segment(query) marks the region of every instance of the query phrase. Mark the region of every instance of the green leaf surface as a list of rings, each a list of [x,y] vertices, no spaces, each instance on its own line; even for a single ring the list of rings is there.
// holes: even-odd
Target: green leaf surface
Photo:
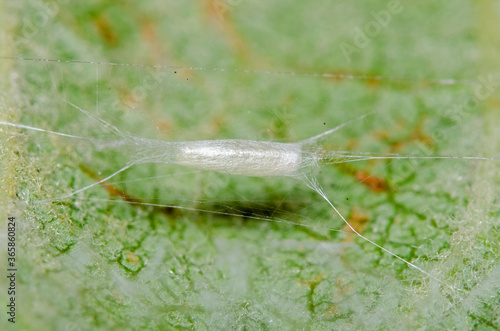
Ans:
[[[374,160],[321,166],[315,175],[328,197],[352,225],[366,237],[434,276],[434,280],[355,235],[316,192],[294,178],[250,178],[198,171],[166,164],[145,164],[132,167],[109,180],[109,185],[96,185],[69,198],[57,199],[111,175],[129,162],[134,152],[125,146],[100,150],[82,140],[0,125],[2,268],[7,269],[7,216],[17,217],[17,312],[15,326],[2,315],[0,329],[38,330],[209,329],[329,330],[354,329],[469,329],[492,330],[500,328],[500,229],[498,161],[467,161],[462,159]],[[324,141],[324,149],[358,152],[497,157],[500,153],[499,106],[500,66],[499,1],[394,1],[310,1],[302,3],[235,0],[177,1],[74,2],[56,1],[1,3],[0,120],[83,137],[111,140],[117,137],[71,103],[135,136],[170,141],[222,139],[242,139],[293,142],[305,139],[371,112],[375,114],[346,126]],[[6,277],[2,277],[1,301],[8,302]]]

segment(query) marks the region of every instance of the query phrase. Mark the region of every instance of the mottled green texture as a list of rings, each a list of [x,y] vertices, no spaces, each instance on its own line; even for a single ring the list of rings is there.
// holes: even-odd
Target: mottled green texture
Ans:
[[[2,220],[11,214],[18,217],[19,304],[17,328],[21,330],[208,329],[500,329],[500,298],[498,162],[469,162],[458,160],[383,161],[348,164],[352,168],[324,166],[317,178],[338,209],[358,226],[364,235],[444,281],[440,284],[349,233],[321,197],[293,179],[233,177],[211,173],[185,173],[186,169],[167,165],[139,165],[114,178],[116,188],[141,201],[189,208],[172,209],[126,203],[100,186],[79,194],[77,199],[40,203],[35,201],[58,197],[90,184],[125,165],[130,156],[114,151],[95,151],[90,144],[36,132],[0,127]],[[60,4],[56,1],[1,4],[2,44],[0,55],[189,67],[261,70],[257,73],[25,61],[1,59],[1,119],[82,136],[111,138],[99,125],[63,101],[69,101],[138,136],[166,140],[182,140],[235,138],[289,142],[307,138],[373,110],[377,114],[344,128],[325,142],[327,148],[359,151],[454,155],[499,155],[498,89],[479,101],[475,86],[467,83],[492,74],[498,81],[498,40],[493,40],[500,15],[498,2],[438,1],[401,2],[402,10],[349,61],[342,53],[341,43],[353,44],[357,31],[374,19],[372,13],[387,9],[387,1],[307,1],[220,1],[131,1],[122,3],[99,1]],[[358,183],[350,173],[355,168],[385,180],[390,187],[379,194]],[[299,75],[267,74],[264,70],[366,75],[385,79],[339,79]],[[450,85],[442,84],[445,77],[464,81]],[[167,175],[153,180],[131,181],[136,179]],[[244,216],[255,215],[269,220],[256,220]],[[1,301],[6,301],[2,277]],[[1,330],[6,322],[2,313]]]

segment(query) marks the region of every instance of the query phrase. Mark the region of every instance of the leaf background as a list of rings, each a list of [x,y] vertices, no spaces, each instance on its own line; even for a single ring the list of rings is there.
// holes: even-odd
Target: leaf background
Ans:
[[[290,179],[239,178],[208,173],[183,174],[176,166],[148,165],[137,167],[120,176],[121,181],[171,174],[157,180],[124,183],[116,186],[141,200],[226,213],[162,209],[126,204],[110,196],[102,187],[87,191],[75,200],[34,204],[36,200],[53,198],[90,184],[125,165],[127,154],[100,152],[66,139],[2,127],[2,216],[18,216],[18,329],[25,329],[271,329],[495,329],[499,327],[499,231],[496,162],[432,161],[366,162],[349,168],[323,167],[317,177],[331,199],[370,238],[443,280],[444,285],[433,281],[345,231],[344,226],[317,194]],[[224,139],[231,138],[294,141],[306,138],[373,110],[378,111],[371,119],[355,123],[327,141],[328,147],[362,151],[454,155],[498,155],[498,92],[495,88],[484,100],[479,100],[475,83],[482,77],[497,77],[499,4],[495,1],[470,2],[421,1],[417,4],[401,2],[403,9],[349,61],[341,51],[342,42],[353,44],[357,29],[362,29],[390,4],[380,1],[338,2],[312,1],[299,5],[281,1],[270,3],[243,1],[226,2],[105,2],[23,2],[2,4],[2,55],[185,67],[237,69],[222,71],[2,60],[2,119],[83,136],[107,136],[95,123],[64,102],[63,98],[134,134],[164,140]],[[348,172],[354,169],[384,179],[391,187],[379,194],[360,184]],[[263,71],[350,74],[385,79],[348,79],[267,73]],[[232,213],[268,217],[275,222],[226,215]],[[457,79],[459,84],[438,84],[447,78]],[[304,224],[311,227],[289,225],[286,221]],[[255,68],[258,74],[240,71]],[[2,244],[7,235],[4,222]]]

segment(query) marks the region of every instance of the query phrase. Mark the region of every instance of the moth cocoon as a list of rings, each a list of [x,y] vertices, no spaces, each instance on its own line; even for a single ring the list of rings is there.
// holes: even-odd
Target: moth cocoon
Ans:
[[[186,142],[179,143],[178,148],[178,153],[174,163],[197,169],[213,171],[226,174],[239,175],[257,177],[282,176],[294,176],[298,174],[302,164],[302,156],[301,145],[294,143],[283,143],[232,139],[227,140],[210,140]]]
[[[103,129],[121,138],[117,140],[105,141],[47,130],[26,125],[0,121],[0,125],[5,125],[19,128],[48,133],[90,142],[98,149],[117,149],[130,156],[130,162],[126,165],[112,174],[87,186],[55,199],[36,201],[39,203],[71,197],[79,193],[104,182],[135,165],[143,163],[172,163],[200,170],[213,171],[225,174],[258,177],[285,176],[297,178],[321,196],[331,207],[351,231],[364,240],[438,282],[443,282],[428,272],[364,236],[353,227],[329,199],[312,171],[320,163],[329,164],[378,159],[452,159],[475,160],[500,160],[492,157],[458,156],[423,156],[394,154],[376,155],[369,153],[353,153],[346,151],[329,151],[317,146],[320,141],[353,121],[363,119],[367,114],[312,137],[295,143],[285,143],[234,139],[220,140],[181,141],[174,142],[150,139],[132,136],[90,113],[69,102],[72,106],[96,121]]]

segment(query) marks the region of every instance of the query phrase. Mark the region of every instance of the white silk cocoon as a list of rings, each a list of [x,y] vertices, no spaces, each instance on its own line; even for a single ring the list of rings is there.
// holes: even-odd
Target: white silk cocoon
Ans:
[[[282,143],[259,141],[240,140],[236,139],[232,140],[208,140],[177,143],[177,156],[174,163],[197,169],[213,171],[228,174],[259,177],[274,176],[292,176],[296,175],[301,167],[301,145],[292,143]]]

